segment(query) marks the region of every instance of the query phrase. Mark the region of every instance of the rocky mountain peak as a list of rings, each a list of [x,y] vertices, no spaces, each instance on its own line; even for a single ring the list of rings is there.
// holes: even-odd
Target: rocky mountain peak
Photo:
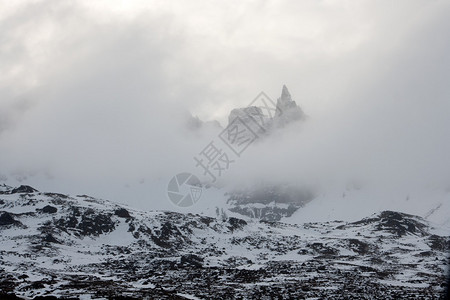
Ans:
[[[287,101],[292,101],[292,99],[288,89],[286,85],[283,85],[282,89],[282,93],[280,99],[282,101],[289,102]]]
[[[228,119],[229,124],[230,124],[237,119],[242,122],[253,131],[258,134],[264,132],[269,132],[271,129],[276,128],[283,127],[289,123],[305,119],[306,117],[301,108],[292,99],[292,97],[286,85],[283,85],[281,96],[277,99],[275,116],[272,118],[264,113],[261,107],[253,106],[233,109],[230,113]]]
[[[277,99],[276,109],[276,114],[274,120],[275,124],[279,127],[283,127],[289,123],[296,121],[305,119],[306,116],[301,108],[297,105],[295,101],[293,101],[289,91],[285,84],[283,85],[281,97]]]

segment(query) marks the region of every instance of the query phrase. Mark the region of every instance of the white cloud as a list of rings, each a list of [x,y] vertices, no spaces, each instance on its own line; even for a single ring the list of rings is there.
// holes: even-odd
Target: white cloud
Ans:
[[[450,173],[448,129],[449,91],[446,81],[449,76],[450,39],[446,30],[449,26],[449,4],[437,1],[358,2],[332,1],[188,1],[97,1],[93,2],[29,1],[17,2],[3,1],[0,20],[0,166],[3,173],[22,171],[54,174],[53,186],[73,192],[85,192],[115,197],[115,186],[138,182],[143,178],[148,182],[158,182],[173,173],[192,167],[192,156],[202,149],[210,137],[195,138],[182,130],[185,109],[204,119],[219,119],[223,124],[231,108],[247,105],[261,90],[276,98],[283,83],[287,84],[294,98],[312,118],[302,128],[263,143],[267,148],[257,148],[237,164],[229,174],[252,177],[256,172],[264,177],[264,166],[277,176],[311,180],[331,178],[363,177],[399,181],[406,185],[423,181],[450,182]],[[136,197],[146,197],[136,192]]]

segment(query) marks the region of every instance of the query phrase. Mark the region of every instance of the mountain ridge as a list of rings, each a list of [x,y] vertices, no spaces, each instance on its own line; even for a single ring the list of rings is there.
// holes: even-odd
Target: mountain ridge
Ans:
[[[438,297],[442,294],[445,280],[444,272],[448,265],[446,253],[450,240],[441,229],[422,218],[398,212],[382,212],[353,223],[338,221],[297,225],[266,221],[247,221],[237,218],[215,218],[195,214],[164,211],[140,211],[118,204],[83,195],[77,196],[39,192],[26,186],[15,188],[3,188],[0,197],[0,219],[5,218],[9,221],[0,226],[1,291],[23,297],[55,296],[100,299],[115,299],[124,296],[152,299],[164,299],[221,298],[225,299],[275,297],[282,288],[286,297],[343,297],[357,297],[369,292],[385,299],[394,299],[400,295]]]

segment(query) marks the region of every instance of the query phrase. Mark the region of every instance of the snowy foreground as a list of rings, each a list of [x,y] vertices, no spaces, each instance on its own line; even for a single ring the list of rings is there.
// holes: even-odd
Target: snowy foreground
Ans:
[[[385,211],[354,222],[338,221],[292,225],[277,222],[251,221],[234,218],[221,219],[190,214],[138,211],[114,203],[85,196],[72,196],[50,193],[42,193],[26,186],[14,189],[3,185],[0,190],[0,299],[6,299],[6,293],[26,299],[53,295],[61,298],[86,299],[368,299],[396,299],[403,298],[438,299],[443,296],[448,261],[447,252],[450,242],[446,229],[415,216],[393,211]]]

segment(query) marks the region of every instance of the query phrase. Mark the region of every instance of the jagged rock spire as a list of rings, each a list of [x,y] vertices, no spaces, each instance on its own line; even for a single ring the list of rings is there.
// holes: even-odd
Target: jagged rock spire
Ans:
[[[282,102],[283,101],[292,101],[292,99],[288,89],[286,86],[287,85],[283,85],[281,97]]]
[[[275,117],[275,122],[277,126],[283,126],[293,121],[304,119],[304,114],[301,108],[292,99],[288,89],[285,84],[283,85],[281,97],[277,99],[277,105],[276,103],[277,111]]]

